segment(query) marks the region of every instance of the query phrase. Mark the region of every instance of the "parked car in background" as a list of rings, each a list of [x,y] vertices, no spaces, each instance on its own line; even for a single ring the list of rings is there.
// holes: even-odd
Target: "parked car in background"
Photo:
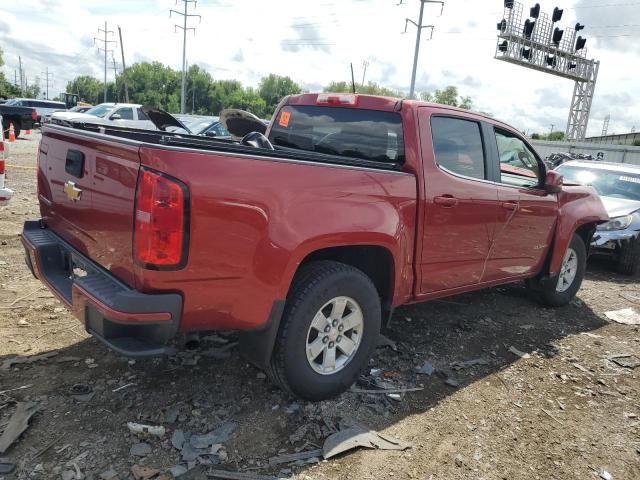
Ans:
[[[5,179],[6,161],[8,158],[8,151],[9,147],[5,140],[4,132],[0,129],[0,206],[3,206],[7,204],[11,198],[13,194],[12,190],[11,190],[5,186]],[[2,117],[0,114],[0,124],[2,124]]]
[[[598,193],[610,217],[610,221],[598,226],[592,242],[592,253],[596,255],[604,255],[610,257],[616,262],[618,271],[623,274],[634,275],[640,272],[640,167],[626,164],[585,161],[568,161],[555,170],[563,176],[566,183],[570,183],[593,186]]]
[[[368,362],[382,328],[398,306],[524,280],[540,301],[549,306],[567,305],[573,299],[583,280],[589,243],[597,225],[610,219],[594,189],[586,186],[562,186],[560,174],[547,170],[535,151],[516,129],[483,115],[442,105],[367,95],[321,93],[289,96],[280,104],[266,134],[249,130],[239,142],[163,132],[141,132],[107,125],[74,124],[74,129],[49,123],[43,127],[37,174],[41,219],[25,222],[22,238],[30,270],[82,320],[87,331],[118,352],[133,356],[166,355],[197,332],[216,330],[241,330],[241,349],[249,360],[267,370],[275,382],[302,398],[319,401],[345,391]],[[251,118],[227,111],[226,128],[247,124]],[[522,159],[522,167],[505,162],[512,158]]]
[[[209,117],[196,122],[189,127],[195,135],[202,135],[211,137],[226,138],[230,138],[231,135],[220,121],[219,117]]]
[[[93,107],[92,105],[78,105],[76,106],[71,108],[66,112],[73,113],[85,113]],[[48,114],[48,115],[43,116],[41,120],[41,123],[47,123],[51,121],[51,118],[52,114]]]
[[[110,103],[102,103],[83,112],[68,111],[55,113],[51,116],[51,122],[61,124],[72,122],[84,122],[96,124],[109,124],[124,127],[155,130],[156,128],[146,115],[142,110],[142,105],[138,104]]]
[[[35,109],[30,107],[24,107],[12,105],[8,102],[4,104],[0,104],[0,114],[3,118],[2,123],[2,128],[5,133],[5,138],[8,138],[10,125],[13,124],[15,136],[18,138],[23,130],[35,128],[34,127],[37,121],[37,113]]]
[[[36,122],[41,123],[42,118],[46,115],[50,115],[55,112],[62,111],[66,111],[66,106],[63,102],[59,102],[50,100],[21,98],[15,98],[6,102],[6,105],[10,105],[14,106],[35,108],[37,115]]]

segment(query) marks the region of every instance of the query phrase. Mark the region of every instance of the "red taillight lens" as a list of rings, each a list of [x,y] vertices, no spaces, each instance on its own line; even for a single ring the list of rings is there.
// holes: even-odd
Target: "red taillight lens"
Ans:
[[[0,175],[3,175],[5,172],[5,160],[0,160]],[[0,152],[2,152],[4,147],[3,144],[3,142],[0,142]]]
[[[186,211],[188,199],[188,191],[186,186],[177,180],[147,169],[141,171],[138,183],[136,198],[134,253],[136,259],[147,268],[181,268],[186,260],[188,219]]]
[[[355,106],[358,101],[358,96],[354,94],[340,94],[322,93],[318,94],[316,103],[319,104],[344,105],[351,106]]]
[[[32,110],[31,115],[31,117],[34,122],[37,121],[37,114],[36,110]]]

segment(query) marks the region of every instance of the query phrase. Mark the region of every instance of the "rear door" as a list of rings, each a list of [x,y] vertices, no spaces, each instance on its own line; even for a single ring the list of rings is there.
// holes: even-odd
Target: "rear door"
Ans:
[[[558,212],[556,195],[547,193],[543,188],[546,170],[542,161],[525,141],[513,133],[499,128],[494,128],[490,148],[492,161],[498,166],[497,173],[498,196],[500,204],[498,222],[498,228],[488,261],[485,280],[489,281],[530,274],[539,271],[549,249]]]
[[[489,180],[491,175],[482,133],[483,124],[466,117],[436,115],[430,116],[430,110],[426,107],[419,110],[419,119],[425,188],[422,249],[420,294],[425,294],[477,284],[483,280],[483,273],[496,226],[498,202],[497,185]]]
[[[58,127],[45,127],[40,148],[38,182],[42,217],[46,224],[81,252],[88,256],[128,284],[133,285],[133,268],[132,247],[133,239],[135,191],[140,162],[137,143],[84,132],[75,133],[70,129]]]

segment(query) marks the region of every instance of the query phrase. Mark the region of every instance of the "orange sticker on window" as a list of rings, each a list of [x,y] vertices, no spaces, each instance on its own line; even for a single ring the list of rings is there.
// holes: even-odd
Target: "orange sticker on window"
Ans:
[[[279,122],[279,126],[286,128],[288,127],[291,115],[291,113],[286,111],[282,111],[280,115]]]

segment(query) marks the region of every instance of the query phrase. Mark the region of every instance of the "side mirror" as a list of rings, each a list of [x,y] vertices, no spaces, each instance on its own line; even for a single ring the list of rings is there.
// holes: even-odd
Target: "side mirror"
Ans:
[[[547,171],[545,182],[545,190],[549,193],[558,193],[562,190],[563,184],[563,176],[554,170]]]
[[[116,113],[117,114],[113,114],[110,118],[112,120],[118,120],[122,118],[120,114]]]
[[[205,134],[205,136],[212,137],[216,137],[217,135],[215,131],[213,130],[209,131],[208,130]]]

